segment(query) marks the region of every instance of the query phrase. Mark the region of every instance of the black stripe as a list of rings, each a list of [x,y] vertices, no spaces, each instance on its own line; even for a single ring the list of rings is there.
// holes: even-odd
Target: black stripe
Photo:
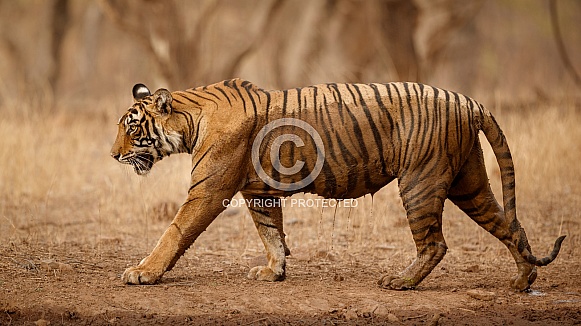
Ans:
[[[211,147],[207,149],[193,166],[192,171],[191,169],[191,174],[192,176],[195,170],[199,164],[210,152],[213,146],[212,144]]]
[[[237,83],[233,83],[233,86],[232,86],[236,91],[238,94],[240,99],[242,100],[244,112],[245,114],[247,113],[246,108],[246,102],[240,90],[236,84]]]
[[[426,233],[422,239],[413,238],[417,241],[420,240],[424,240],[430,236],[435,234],[439,232],[441,228],[439,224],[433,225],[435,224],[430,224],[423,227],[415,229],[412,228],[411,231],[414,236],[422,233]]]
[[[253,125],[252,129],[251,134],[254,134],[254,131],[256,128],[258,121],[257,115],[258,115],[256,103],[254,99],[253,94],[251,94],[249,88],[244,88],[244,89],[246,92],[251,101],[253,107],[254,115],[253,121]]]
[[[188,189],[188,193],[190,192],[196,187],[210,178],[213,175],[208,175],[206,176],[200,180],[190,186],[189,191]]]
[[[446,112],[445,119],[444,140],[444,150],[448,151],[448,137],[449,131],[450,111],[450,98],[449,93],[448,91],[444,91],[445,97],[445,108]]]
[[[185,118],[187,127],[185,131],[189,131],[189,139],[192,140],[191,138],[193,130],[192,131],[193,127],[194,121],[193,123],[193,118],[189,112],[174,111],[174,114],[181,115]],[[185,142],[185,138],[183,136],[182,138],[182,142],[187,151],[191,153],[192,148],[188,148],[188,146]],[[197,138],[197,133],[196,135],[196,140]],[[193,144],[192,146],[189,147],[193,147]]]
[[[203,96],[197,92],[195,91],[187,90],[189,91],[185,91],[189,94],[200,98],[207,101],[211,102],[217,106],[215,107],[219,107],[219,104],[214,100]],[[210,94],[208,93],[207,93],[205,94]]]
[[[208,89],[207,86],[205,87],[204,88],[205,93],[210,95],[217,99],[217,100],[221,101],[222,99],[217,95],[211,92],[211,89]]]
[[[182,94],[185,92],[182,92],[178,93],[179,96],[186,100],[190,103],[194,104],[198,106],[202,106],[201,104],[193,99],[189,96],[185,96],[188,95],[194,95],[193,90],[188,90],[184,93],[186,94]],[[173,101],[177,101],[177,102],[182,104],[187,105],[186,103],[178,101],[176,97],[175,98],[174,96]]]
[[[434,87],[429,87],[432,89],[433,93],[433,109],[435,113],[433,126],[432,127],[432,133],[436,138],[437,139],[433,140],[437,147],[441,145],[441,140],[442,132],[441,128],[442,126],[441,119],[441,115],[439,103],[439,89],[438,89]]]
[[[288,90],[284,90],[283,93],[283,99],[282,116],[284,117],[286,114],[286,110],[288,98]]]
[[[506,184],[503,184],[503,191],[510,190],[516,189],[515,188],[515,182],[513,179],[513,181]]]
[[[415,127],[416,125],[414,113],[416,113],[416,108],[412,106],[411,99],[411,95],[409,87],[409,83],[403,83],[405,95],[406,102],[409,113],[409,124],[405,125],[408,127],[408,132],[407,136],[406,147],[404,153],[404,168],[407,170],[414,161],[412,157],[414,153],[413,151],[410,151],[410,144],[413,138],[417,138],[418,135],[415,132]],[[402,109],[401,113],[405,116],[405,111]],[[409,151],[409,156],[407,155]]]
[[[400,122],[403,128],[401,131],[404,132],[407,127],[407,120],[405,116],[404,110],[403,99],[396,84],[394,85],[395,93],[396,91],[399,106],[400,118]],[[399,135],[399,141],[400,147],[398,153],[398,157],[397,166],[401,169],[403,169],[403,165],[402,158],[405,160],[407,152],[407,148],[409,144],[409,137],[406,135],[407,142],[404,149],[404,147],[402,135]],[[412,127],[413,131],[413,114],[411,119]],[[402,149],[404,151],[402,154]]]
[[[338,85],[333,83],[334,84],[328,84],[328,87],[332,90],[334,98],[336,101],[340,119],[342,124],[346,124],[345,123],[343,115],[343,100],[341,94],[341,93],[338,88]]]
[[[456,92],[452,92],[452,93],[454,97],[454,104],[456,120],[455,119],[456,131],[456,140],[458,148],[462,148],[462,126],[463,128],[462,122],[462,118],[461,105],[458,94]]]
[[[423,115],[420,115],[418,124],[423,129],[418,128],[419,132],[421,129],[420,139],[420,143],[419,147],[417,151],[418,154],[416,163],[420,163],[425,162],[428,157],[431,157],[433,150],[434,145],[433,140],[433,131],[429,130],[430,124],[430,118],[433,114],[429,111],[427,103],[422,100],[424,99],[420,97],[420,94],[423,94],[423,85],[419,84],[413,84],[413,88],[416,94],[416,101],[418,104],[418,112],[423,112]],[[420,86],[420,91],[416,90],[416,86]],[[423,148],[428,147],[429,149]]]
[[[432,212],[416,217],[410,218],[408,218],[408,222],[410,225],[418,223],[428,218],[438,218],[439,214]]]
[[[377,127],[372,117],[368,106],[367,105],[357,84],[352,84],[359,96],[360,103],[363,108],[364,113],[366,117],[374,138],[375,143],[379,151],[379,155],[381,166],[381,173],[386,175],[386,164],[383,156],[384,154],[382,139]],[[368,180],[372,184],[372,180]]]
[[[385,84],[388,95],[388,98],[390,102],[390,105],[393,105],[393,100],[391,90],[391,84]]]
[[[176,97],[174,96],[172,101],[175,102],[179,103],[180,104],[185,105],[187,104],[181,101]]]
[[[436,199],[440,200],[442,202],[446,199],[441,196],[434,196],[434,188],[429,187],[425,187],[418,193],[413,196],[413,199],[406,199],[406,212],[408,215],[413,214],[426,208],[432,209],[432,201]]]
[[[433,160],[428,164],[432,165],[430,167],[424,166],[424,170],[420,171],[406,171],[398,178],[405,181],[405,187],[401,189],[401,185],[404,185],[404,183],[400,181],[400,193],[402,197],[407,196],[408,193],[416,187],[418,187],[427,178],[433,177],[439,165],[439,157],[437,160]],[[431,187],[424,187],[424,189],[435,190],[434,185],[444,189],[447,188],[440,185],[427,184]]]
[[[277,229],[277,227],[275,225],[262,222],[258,221],[257,222],[258,224],[266,227],[271,228]]]
[[[357,162],[356,158],[352,155],[346,147],[341,138],[336,132],[334,135],[337,141],[338,147],[339,145],[340,152],[344,157],[348,167],[353,167],[357,166]],[[347,173],[347,189],[346,193],[356,188],[358,183],[358,173]]]
[[[476,220],[478,217],[483,216],[488,212],[496,205],[495,203],[491,201],[487,201],[484,205],[476,206],[469,207],[469,208],[465,207],[461,207],[459,206],[463,212],[464,212],[473,219]]]
[[[501,160],[502,159],[512,160],[512,157],[510,152],[508,151],[507,151],[497,154],[497,159]]]
[[[266,209],[262,209],[261,207],[257,207],[253,205],[249,205],[248,207],[251,212],[253,212],[269,217],[271,216],[271,211]]]
[[[504,206],[505,208],[505,214],[506,214],[510,211],[514,209],[515,209],[516,203],[515,197],[513,197],[509,199],[507,203],[506,202]]]
[[[485,211],[484,213],[480,215],[473,218],[475,222],[476,222],[480,225],[483,226],[497,220],[497,216],[494,214],[490,214],[490,215],[487,219],[483,220],[479,220],[478,218],[488,216],[485,213],[489,213],[489,211]],[[491,233],[492,233],[490,230],[488,231]]]
[[[318,124],[319,116],[318,108],[317,103],[317,96],[318,88],[316,87],[312,87],[313,91],[313,101],[315,120],[315,124]]]
[[[195,146],[196,145],[199,138],[200,133],[199,132],[200,124],[198,119],[198,122],[196,124],[195,138],[192,141],[190,145],[190,153],[192,152]]]
[[[365,165],[369,162],[369,156],[364,140],[361,128],[358,121],[353,113],[352,113],[350,108],[346,105],[345,110],[350,118],[353,125],[353,130],[354,134],[359,146],[358,149],[361,149],[361,156]],[[355,95],[350,88],[350,84],[345,84],[345,86],[349,92],[352,97],[354,102],[356,101]]]
[[[271,99],[270,93],[268,92],[263,91],[267,98],[265,110],[265,115],[266,123],[270,122],[269,121],[268,117],[270,109],[270,105]]]
[[[295,89],[297,93],[298,110],[299,120],[301,116],[302,107],[301,94],[302,89],[301,88],[297,88]],[[293,111],[296,112],[295,108],[293,108]]]
[[[391,133],[393,131],[394,125],[393,118],[392,118],[390,113],[387,109],[382,100],[378,88],[376,84],[372,84],[370,85],[374,92],[376,102],[377,102],[381,111],[384,112],[389,124],[389,130],[385,130]]]
[[[217,86],[215,86],[215,90],[216,89],[223,94],[226,98],[230,106],[232,106],[232,103],[229,97],[225,91],[221,88]]]
[[[477,189],[472,192],[460,195],[448,195],[448,198],[454,202],[464,202],[471,201],[477,197],[480,193],[484,191],[487,187],[483,182]]]
[[[327,160],[325,160],[323,164],[322,173],[325,179],[324,182],[325,189],[324,191],[327,196],[336,196],[337,194],[337,183],[335,175],[333,172],[333,169],[329,164]]]

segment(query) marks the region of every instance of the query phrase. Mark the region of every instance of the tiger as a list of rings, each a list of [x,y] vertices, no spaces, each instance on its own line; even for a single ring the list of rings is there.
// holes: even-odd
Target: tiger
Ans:
[[[548,265],[557,257],[565,236],[557,237],[550,255],[543,258],[534,257],[525,232],[516,216],[515,171],[511,153],[505,136],[492,114],[480,103],[462,94],[414,82],[370,83],[331,83],[284,90],[265,90],[244,79],[233,79],[173,93],[162,87],[153,93],[143,84],[135,84],[132,91],[134,102],[119,120],[117,136],[110,155],[120,163],[131,165],[138,175],[146,175],[155,163],[172,154],[189,153],[192,159],[191,180],[186,199],[150,254],[137,265],[126,269],[121,280],[127,284],[155,284],[167,272],[226,207],[224,203],[240,192],[248,204],[249,211],[266,251],[267,265],[252,267],[247,278],[262,281],[283,281],[286,276],[286,256],[290,255],[283,227],[283,211],[280,205],[261,205],[260,200],[275,200],[303,192],[340,200],[352,199],[376,192],[397,178],[399,191],[416,248],[416,259],[400,273],[380,276],[378,284],[383,289],[404,290],[415,289],[445,256],[447,247],[442,231],[442,214],[445,200],[449,199],[474,221],[504,244],[515,259],[518,274],[509,281],[515,291],[528,291],[537,277],[537,267]],[[501,173],[503,206],[499,205],[490,187],[479,136],[481,130],[493,149]]]

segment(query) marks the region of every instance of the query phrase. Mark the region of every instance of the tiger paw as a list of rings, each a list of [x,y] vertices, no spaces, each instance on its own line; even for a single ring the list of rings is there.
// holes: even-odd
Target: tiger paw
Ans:
[[[133,284],[137,285],[142,284],[155,284],[161,277],[163,273],[159,273],[152,271],[148,270],[142,266],[133,266],[135,267],[130,267],[126,269],[122,276],[122,281],[127,284]]]
[[[397,276],[384,275],[379,279],[378,284],[381,288],[395,290],[409,290],[415,288],[415,284],[412,279],[405,278]]]
[[[515,291],[520,292],[526,291],[530,289],[530,285],[532,285],[536,279],[537,275],[536,267],[533,266],[533,267],[528,270],[524,273],[520,273],[511,280],[511,286]]]
[[[248,278],[254,280],[274,282],[275,281],[280,281],[284,280],[285,276],[284,270],[279,273],[275,273],[272,269],[267,266],[256,266],[251,269],[248,274]]]

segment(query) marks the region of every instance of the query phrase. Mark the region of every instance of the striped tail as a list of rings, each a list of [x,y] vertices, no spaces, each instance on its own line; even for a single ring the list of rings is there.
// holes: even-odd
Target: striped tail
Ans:
[[[538,266],[545,266],[552,262],[557,256],[560,250],[562,242],[566,236],[561,236],[556,239],[552,252],[546,257],[539,259],[533,255],[524,230],[521,226],[516,215],[515,174],[513,162],[509,147],[505,137],[497,122],[489,111],[481,107],[481,129],[484,133],[493,150],[500,168],[502,185],[504,212],[506,217],[510,224],[509,228],[512,235],[512,239],[522,257],[531,264]]]

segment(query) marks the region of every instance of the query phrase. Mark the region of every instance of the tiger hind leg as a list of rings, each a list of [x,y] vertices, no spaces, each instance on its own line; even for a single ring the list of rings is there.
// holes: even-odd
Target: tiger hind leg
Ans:
[[[285,277],[285,269],[286,265],[285,256],[290,255],[290,251],[285,242],[285,235],[283,231],[283,224],[282,207],[276,204],[276,198],[268,198],[270,203],[275,203],[269,207],[264,207],[266,202],[264,197],[259,197],[243,193],[244,198],[250,203],[248,207],[260,237],[265,247],[267,254],[268,266],[258,266],[254,267],[249,271],[248,278],[251,279],[266,281],[282,281]]]
[[[417,256],[411,265],[398,275],[385,275],[380,278],[378,285],[383,288],[397,290],[413,289],[422,281],[445,256],[447,248],[442,231],[442,218],[443,206],[446,196],[447,186],[446,173],[438,173],[439,177],[434,180],[427,175],[422,175],[423,170],[416,173],[407,173],[413,177],[404,177],[399,179],[400,193],[407,213],[407,217],[416,246]]]
[[[510,222],[506,220],[504,212],[502,208],[498,203],[490,187],[488,178],[485,167],[481,148],[478,142],[473,148],[467,160],[454,180],[448,194],[448,198],[479,225],[501,241],[509,250],[515,260],[517,266],[518,272],[511,282],[511,287],[518,291],[524,291],[529,289],[531,284],[535,281],[537,274],[536,267],[527,261],[523,257],[519,252],[518,248],[513,239],[513,232],[510,231]],[[518,239],[524,238],[523,242],[530,249],[523,229],[519,228],[516,232],[519,232]]]

